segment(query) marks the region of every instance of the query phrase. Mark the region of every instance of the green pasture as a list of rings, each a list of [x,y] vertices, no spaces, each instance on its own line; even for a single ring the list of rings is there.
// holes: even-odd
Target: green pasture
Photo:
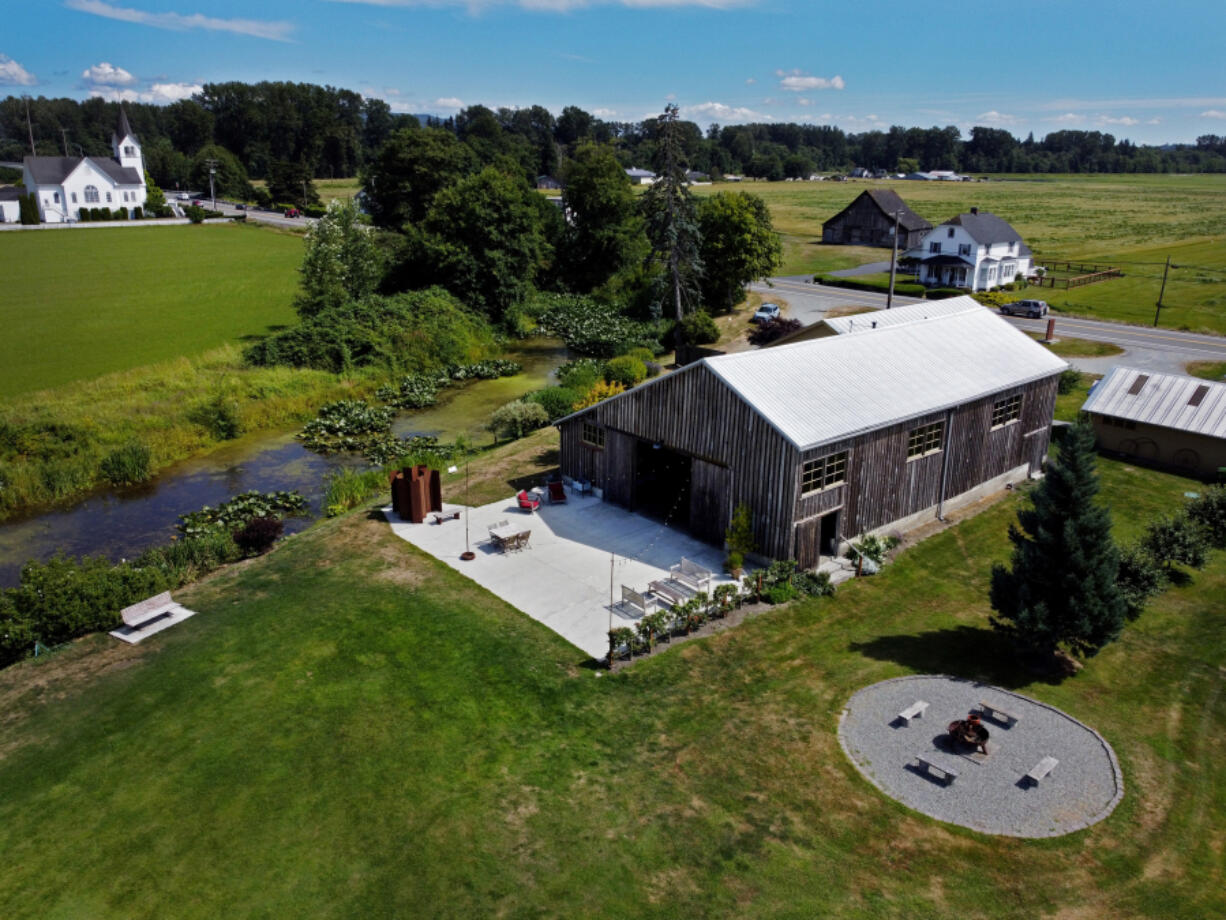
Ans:
[[[302,249],[302,238],[262,228],[229,224],[100,229],[9,231],[0,236],[0,329],[0,399],[184,356],[192,356],[296,320],[292,307]]]
[[[267,558],[225,572],[179,597],[200,615],[134,648],[100,636],[0,673],[0,915],[7,918],[266,917],[820,917],[865,918],[1208,917],[1226,914],[1226,693],[1223,553],[1165,594],[1115,643],[1064,682],[1041,682],[1015,669],[986,621],[989,565],[1009,555],[1005,532],[1023,497],[1014,496],[905,552],[879,576],[843,586],[836,597],[772,610],[727,632],[662,651],[615,675],[599,677],[576,649],[448,568],[393,537],[378,515],[359,510],[294,537]],[[890,676],[940,671],[988,681],[1046,700],[1100,730],[1119,754],[1127,793],[1112,817],[1083,832],[1042,842],[992,837],[932,821],[883,796],[850,765],[835,740],[838,714],[854,690]],[[1188,481],[1103,460],[1105,491],[1121,533],[1134,536],[1147,515],[1177,507]]]

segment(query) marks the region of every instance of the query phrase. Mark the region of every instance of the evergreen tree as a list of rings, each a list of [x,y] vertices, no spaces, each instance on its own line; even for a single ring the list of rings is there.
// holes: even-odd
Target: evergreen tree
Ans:
[[[1050,654],[1062,648],[1088,658],[1119,636],[1127,609],[1117,583],[1120,556],[1111,534],[1110,512],[1093,500],[1099,489],[1095,466],[1093,429],[1083,423],[1069,429],[1044,480],[1032,493],[1033,508],[1018,511],[1018,526],[1010,526],[1009,537],[1013,544],[1012,569],[996,564],[991,575],[990,602],[998,616],[991,619],[992,626],[1013,636],[1025,649]]]
[[[655,166],[658,178],[643,197],[642,204],[648,237],[652,246],[652,258],[663,268],[662,281],[667,287],[667,300],[671,300],[678,322],[684,317],[686,311],[699,303],[699,283],[704,271],[700,251],[700,233],[696,210],[686,179],[687,165],[677,105],[669,104],[658,122],[658,137]]]

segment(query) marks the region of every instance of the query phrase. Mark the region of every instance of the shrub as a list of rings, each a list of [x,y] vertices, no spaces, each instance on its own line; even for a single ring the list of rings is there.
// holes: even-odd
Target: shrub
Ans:
[[[90,209],[83,207],[79,209],[78,216],[78,220],[81,222],[90,222]]]
[[[741,503],[735,508],[730,520],[729,526],[725,533],[725,539],[731,554],[735,553],[742,556],[753,552],[756,548],[753,531],[751,509],[747,504]]]
[[[725,571],[735,576],[744,568],[744,555],[734,550],[729,552],[724,564]]]
[[[662,366],[658,363],[654,361],[646,361],[644,364],[648,378],[653,378],[659,375],[662,371]]]
[[[199,224],[203,222],[206,216],[205,210],[199,206],[193,204],[184,208],[184,213],[193,224]]]
[[[632,388],[642,382],[646,377],[646,368],[644,362],[633,356],[625,355],[610,359],[605,365],[604,380],[608,383],[619,383],[626,389]]]
[[[825,572],[798,572],[792,576],[791,583],[800,595],[814,597],[828,597],[835,595],[835,587],[831,581],[829,573]]]
[[[629,319],[607,305],[587,296],[563,294],[537,294],[529,311],[539,310],[538,327],[547,334],[563,338],[570,349],[580,354],[602,357],[611,357],[637,346],[650,347],[657,342],[654,326]]]
[[[149,478],[151,454],[148,446],[133,442],[111,452],[102,459],[100,466],[100,471],[104,479],[114,485],[127,485],[142,482]]]
[[[966,295],[967,291],[962,289],[949,287],[935,287],[927,289],[924,295],[928,300],[935,300],[946,299]],[[896,282],[895,292],[898,293],[898,286]]]
[[[1063,371],[1058,379],[1057,390],[1059,394],[1066,395],[1075,391],[1082,381],[1082,373],[1076,370],[1070,368]]]
[[[1140,547],[1158,564],[1164,566],[1169,576],[1173,564],[1177,563],[1198,569],[1204,566],[1206,559],[1207,543],[1204,532],[1185,511],[1170,517],[1160,517],[1151,522],[1141,540]]]
[[[756,324],[749,334],[748,339],[751,344],[758,346],[763,346],[800,330],[802,325],[798,319],[778,317]]]
[[[712,344],[719,340],[719,331],[713,318],[704,311],[698,310],[687,315],[679,321],[674,329],[674,339],[679,344],[701,345]]]
[[[327,477],[323,503],[325,512],[328,517],[334,517],[354,508],[370,498],[383,492],[388,487],[388,476],[382,469],[362,471],[344,468]]]
[[[1126,606],[1126,616],[1131,620],[1136,619],[1142,611],[1147,601],[1161,591],[1165,575],[1159,563],[1138,544],[1120,548],[1117,582]]]
[[[372,406],[360,400],[342,400],[321,407],[316,418],[310,421],[296,437],[309,449],[323,453],[365,450],[372,439],[376,440],[389,433],[394,412],[393,408]]]
[[[551,421],[558,419],[570,414],[579,400],[581,393],[566,387],[548,387],[529,394],[524,399],[541,405]]]
[[[1190,502],[1186,509],[1188,517],[1200,527],[1207,541],[1216,548],[1226,548],[1226,486],[1212,486],[1201,497]]]
[[[221,441],[232,440],[242,434],[243,428],[237,400],[218,393],[207,401],[195,407],[188,412],[188,420],[202,427],[214,438]]]
[[[284,523],[278,517],[272,516],[254,517],[233,534],[234,543],[248,556],[260,555],[268,551],[284,531]]]
[[[605,361],[593,358],[581,358],[565,363],[555,370],[555,374],[558,378],[562,387],[581,392],[585,392],[595,386],[597,382],[603,379]]]
[[[506,404],[494,412],[488,426],[496,438],[502,434],[511,439],[516,439],[548,424],[550,420],[545,408],[538,403],[525,401],[521,399]]]
[[[586,408],[624,392],[624,387],[619,383],[609,383],[601,381],[596,384],[583,395],[575,406],[575,410]]]
[[[814,277],[815,282],[827,286],[831,286],[857,290],[864,290],[878,292],[886,292],[889,288],[888,280],[845,278],[836,277],[829,275],[818,274]],[[905,282],[901,283],[896,280],[894,290],[897,295],[913,297],[924,297],[927,289],[922,284]]]
[[[38,206],[36,197],[34,193],[30,193],[19,196],[19,222],[23,225],[36,225],[40,223]]]
[[[112,220],[117,221],[126,221],[128,218],[128,212],[122,208],[115,208],[112,213]]]
[[[773,605],[785,603],[796,598],[797,594],[796,590],[790,582],[785,582],[770,586],[763,591],[763,599]]]
[[[434,405],[437,400],[437,391],[440,385],[446,386],[448,382],[447,378],[436,375],[414,374],[403,377],[397,387],[385,386],[376,390],[376,398],[387,405],[410,409],[419,409]]]
[[[138,205],[133,210],[133,220],[142,220],[144,217],[144,212],[142,207]]]
[[[869,533],[857,541],[853,541],[845,554],[845,558],[854,562],[861,555],[879,565],[883,563],[888,551],[899,544],[900,540],[895,536],[879,537]]]

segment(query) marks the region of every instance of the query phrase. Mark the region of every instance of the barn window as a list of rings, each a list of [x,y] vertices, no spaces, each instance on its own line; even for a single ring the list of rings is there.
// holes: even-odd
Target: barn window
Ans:
[[[605,429],[591,422],[584,421],[582,424],[582,431],[581,436],[583,443],[594,447],[603,449],[605,445]]]
[[[1020,394],[997,401],[993,405],[991,428],[998,428],[1018,420],[1020,416],[1021,402],[1022,398]]]
[[[1148,380],[1148,375],[1141,374],[1134,380],[1128,391],[1128,395],[1138,395],[1141,391]]]
[[[1188,401],[1188,405],[1192,407],[1199,406],[1208,392],[1209,388],[1207,385],[1199,385],[1194,392]]]
[[[808,461],[803,464],[801,490],[802,495],[813,493],[844,483],[846,478],[847,450]]]
[[[84,189],[83,193],[85,203],[98,203],[100,200],[98,187],[91,185],[87,185]]]
[[[941,449],[944,422],[936,422],[926,425],[920,426],[910,431],[908,438],[907,455],[908,459],[923,456]]]
[[[1107,415],[1103,415],[1101,418],[1102,423],[1108,426],[1122,428],[1128,430],[1135,430],[1136,426],[1135,421]]]

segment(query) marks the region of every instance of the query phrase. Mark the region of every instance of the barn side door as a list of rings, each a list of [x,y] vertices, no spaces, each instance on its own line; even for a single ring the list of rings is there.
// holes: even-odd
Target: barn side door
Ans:
[[[695,457],[691,461],[690,506],[690,530],[697,537],[705,542],[722,547],[725,541],[725,534],[731,515],[730,470],[726,467],[711,463]]]

